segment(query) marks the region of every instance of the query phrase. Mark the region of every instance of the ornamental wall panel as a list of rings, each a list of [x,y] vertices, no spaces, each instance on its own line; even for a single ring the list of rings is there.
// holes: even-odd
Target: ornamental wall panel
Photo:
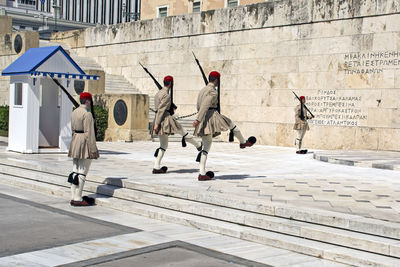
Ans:
[[[195,109],[197,93],[204,85],[199,70],[193,59],[192,51],[196,53],[205,71],[218,70],[222,73],[221,94],[222,113],[233,119],[245,135],[255,135],[262,144],[292,146],[295,135],[293,128],[295,107],[298,103],[291,91],[306,96],[308,105],[317,117],[310,122],[311,131],[305,136],[304,145],[313,148],[336,149],[380,149],[399,150],[400,82],[400,15],[395,13],[400,11],[397,1],[377,1],[373,0],[359,1],[314,1],[308,0],[296,1],[278,0],[247,6],[223,9],[107,27],[86,29],[80,36],[85,40],[84,44],[75,47],[77,53],[83,56],[93,57],[109,74],[121,74],[145,94],[155,95],[154,83],[141,68],[137,62],[143,63],[160,81],[167,73],[175,77],[175,100],[181,115],[192,113]],[[227,133],[221,137],[227,141]]]

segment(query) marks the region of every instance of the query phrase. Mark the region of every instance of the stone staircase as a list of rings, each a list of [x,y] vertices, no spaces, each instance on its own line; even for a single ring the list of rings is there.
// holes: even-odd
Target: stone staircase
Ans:
[[[138,89],[121,75],[114,75],[105,73],[105,92],[108,94],[130,94],[141,93]],[[91,70],[97,70],[104,71],[102,67],[94,60],[90,58],[78,56],[68,45],[61,43],[55,43],[43,40],[40,40],[40,47],[61,45],[65,50],[70,52],[70,55],[75,61],[84,71]],[[193,133],[194,129],[192,125],[193,119],[191,118],[186,118],[178,121],[183,125],[183,127],[189,131],[189,133]],[[154,95],[149,96],[150,101],[149,122],[149,129],[151,129],[155,114],[151,109],[154,109]],[[176,135],[174,136],[170,136],[169,141],[174,142],[181,142],[181,136]],[[158,136],[152,136],[152,140],[158,142]]]
[[[257,200],[214,192],[200,192],[189,188],[166,185],[151,185],[120,179],[89,176],[85,188],[88,193],[97,194],[97,205],[103,206],[160,220],[189,226],[250,241],[273,246],[336,262],[358,266],[400,266],[400,224],[373,219],[364,218],[359,216],[321,210],[301,209],[275,203],[262,203]],[[66,198],[66,202],[70,195],[66,172],[53,166],[32,164],[26,162],[1,159],[0,164],[0,178],[3,183]]]
[[[138,89],[121,75],[115,75],[109,74],[105,72],[105,92],[108,94],[130,94],[141,93]],[[40,43],[40,47],[61,45],[64,49],[70,53],[70,55],[74,60],[84,71],[91,70],[95,70],[104,71],[102,67],[94,60],[90,58],[78,56],[68,45],[61,43],[57,43],[41,40]]]

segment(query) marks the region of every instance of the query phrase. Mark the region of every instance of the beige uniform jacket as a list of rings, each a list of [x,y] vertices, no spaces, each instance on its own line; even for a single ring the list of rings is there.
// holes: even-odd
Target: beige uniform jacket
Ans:
[[[97,159],[99,156],[98,149],[96,145],[96,140],[94,128],[94,122],[93,117],[90,111],[88,111],[85,105],[81,105],[81,106],[74,110],[71,116],[72,138],[71,142],[68,156],[72,158],[79,159]],[[95,157],[90,157],[91,153],[95,153]],[[84,133],[78,133],[83,132]]]
[[[159,125],[159,129],[157,133],[152,132],[152,134],[159,135],[171,135],[182,132],[182,126],[170,115],[169,111],[171,104],[171,98],[168,92],[168,87],[164,87],[158,91],[154,98],[155,109],[157,110],[154,121],[153,122],[153,126],[157,124]]]
[[[216,90],[214,88],[214,84],[212,83],[208,83],[208,85],[203,88],[199,93],[197,101],[197,108],[198,112],[197,119],[201,123],[205,118],[209,108],[217,108],[218,104],[218,94]]]
[[[198,97],[197,102],[197,106],[198,114],[196,119],[200,122],[195,128],[194,135],[199,137],[203,136],[208,135],[218,136],[222,131],[230,130],[230,126],[232,123],[230,119],[223,115],[222,115],[216,110],[218,106],[218,92],[216,91],[213,83],[210,83],[200,91]]]
[[[305,118],[303,121],[300,117],[301,113],[301,106],[300,104],[296,106],[295,111],[295,119],[294,130],[308,130],[310,129],[308,124],[307,119],[311,119],[311,115],[310,117],[307,113],[307,110],[304,108],[303,107],[303,111]]]

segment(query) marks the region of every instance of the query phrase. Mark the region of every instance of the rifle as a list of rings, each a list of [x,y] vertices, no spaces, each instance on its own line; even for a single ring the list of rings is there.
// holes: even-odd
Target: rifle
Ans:
[[[162,88],[161,84],[156,80],[154,76],[150,73],[146,67],[144,67],[139,61],[139,63],[147,74],[151,77],[159,90],[163,89]]]
[[[78,108],[80,105],[69,93],[59,82],[59,81],[50,76],[50,77],[62,90],[67,96],[72,103],[75,107],[76,108]]]
[[[208,83],[208,79],[207,79],[203,69],[199,61],[195,55],[193,51],[192,52],[193,54],[196,62],[199,67],[200,70],[204,81],[206,86]],[[217,109],[220,114],[220,79],[218,82],[218,104]]]
[[[78,108],[80,105],[70,94],[65,88],[64,86],[59,83],[59,81],[54,78],[50,76],[50,77],[62,90],[64,92],[75,107],[76,108]],[[93,104],[93,99],[91,102],[91,112],[93,117],[94,123],[94,125],[95,135],[97,139],[97,127],[95,117],[94,109]]]
[[[155,84],[160,91],[163,87],[161,85],[155,78],[148,70],[146,67],[144,67],[139,61],[139,63],[147,74],[152,78]],[[172,116],[174,113],[174,109],[177,109],[177,107],[173,102],[173,85],[172,83],[171,90],[171,103],[169,111],[169,112]]]
[[[315,117],[311,111],[309,110],[305,104],[303,104],[304,108],[310,113],[312,117]],[[298,96],[293,90],[292,92],[300,102],[301,104],[301,100]]]
[[[205,83],[206,86],[208,84],[208,80],[201,65],[200,65],[199,61],[195,55],[193,51],[192,52],[192,53],[199,68],[201,72],[203,79]]]

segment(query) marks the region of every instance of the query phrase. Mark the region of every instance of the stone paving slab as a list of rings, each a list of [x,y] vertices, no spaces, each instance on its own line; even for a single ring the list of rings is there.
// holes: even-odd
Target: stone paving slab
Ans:
[[[0,258],[0,267],[17,266],[29,267],[36,266],[57,266],[61,265],[82,266],[89,266],[85,264],[80,264],[90,260],[90,266],[96,263],[103,262],[104,257],[111,259],[118,259],[124,253],[140,255],[137,250],[152,251],[152,247],[176,242],[181,243],[181,247],[219,259],[245,266],[260,266],[264,264],[276,266],[329,266],[344,267],[349,265],[342,264],[273,247],[205,231],[172,223],[169,223],[99,206],[94,206],[83,209],[66,205],[67,198],[61,198],[50,195],[45,195],[35,192],[14,187],[0,185],[0,194],[6,194],[12,197],[34,202],[40,205],[46,205],[50,208],[59,209],[69,213],[75,213],[78,217],[82,213],[93,220],[99,220],[112,224],[118,224],[122,227],[141,228],[140,232],[112,236],[107,238],[103,238],[45,249],[40,249],[30,252]],[[257,262],[262,264],[252,264]]]
[[[1,194],[0,195],[0,257],[20,253],[62,245],[121,234],[140,231],[136,229],[108,223],[72,213],[27,201]]]
[[[162,164],[169,167],[169,173],[162,175],[155,175],[151,174],[154,159],[153,154],[159,143],[154,142],[112,143],[97,143],[101,151],[101,158],[93,162],[90,174],[112,179],[116,182],[129,181],[158,186],[168,185],[203,192],[215,192],[238,196],[250,197],[260,202],[271,202],[288,204],[295,207],[310,208],[339,212],[396,222],[400,222],[400,181],[398,171],[330,164],[313,159],[313,154],[301,155],[295,154],[295,149],[282,147],[261,146],[257,145],[248,149],[240,150],[238,144],[226,143],[214,143],[209,155],[208,168],[216,173],[216,180],[204,182],[197,181],[198,165],[195,161],[198,152],[191,145],[183,149],[179,143],[170,143]],[[26,155],[10,152],[6,152],[4,147],[0,152],[0,160],[9,160],[21,163],[33,164],[39,167],[47,168],[51,167],[66,173],[71,170],[72,162],[65,154],[44,154]]]
[[[400,152],[382,151],[369,151],[364,150],[348,151],[342,150],[344,151],[318,151],[314,153],[314,158],[321,161],[326,162],[351,166],[356,166],[383,169],[400,171]]]

